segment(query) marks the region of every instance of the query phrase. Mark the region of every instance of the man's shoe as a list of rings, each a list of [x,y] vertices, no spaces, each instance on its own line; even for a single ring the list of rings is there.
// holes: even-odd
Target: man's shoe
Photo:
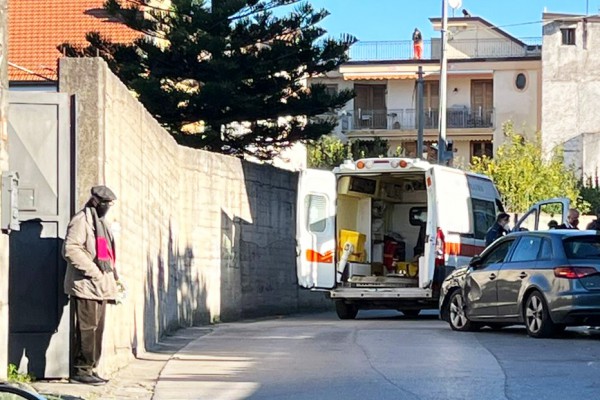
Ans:
[[[92,372],[92,376],[106,383],[110,382],[108,381],[110,380],[100,377],[96,372]]]
[[[75,376],[74,376],[69,379],[70,383],[74,383],[92,385],[96,386],[103,385],[106,383],[105,381],[92,375],[77,375]]]

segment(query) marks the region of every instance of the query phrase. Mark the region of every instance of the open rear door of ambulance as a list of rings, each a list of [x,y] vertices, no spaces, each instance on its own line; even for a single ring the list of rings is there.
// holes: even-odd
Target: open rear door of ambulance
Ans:
[[[430,283],[439,285],[452,268],[457,266],[461,252],[461,241],[463,237],[469,237],[472,233],[470,227],[470,193],[466,175],[463,171],[441,166],[433,166],[426,174],[426,182],[428,197],[428,211],[432,215],[428,216],[427,229],[428,239],[425,248],[425,264],[426,274],[421,274],[421,267],[419,272],[420,276],[420,288]]]
[[[335,254],[336,250],[335,211],[337,190],[335,175],[331,171],[311,170],[305,170],[300,173],[298,189],[297,214],[297,273],[299,285],[306,288],[330,289],[335,286],[336,280]]]

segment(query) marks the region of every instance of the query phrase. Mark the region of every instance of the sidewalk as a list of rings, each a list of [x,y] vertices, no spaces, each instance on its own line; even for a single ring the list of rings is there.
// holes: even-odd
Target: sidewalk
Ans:
[[[94,386],[69,383],[67,380],[34,382],[32,386],[41,394],[51,399],[70,400],[115,400],[119,399],[132,400],[151,400],[160,374],[167,362],[182,348],[194,340],[211,332],[212,328],[207,326],[181,329],[168,336],[164,337],[152,350],[145,353],[112,376],[108,384],[101,386]]]

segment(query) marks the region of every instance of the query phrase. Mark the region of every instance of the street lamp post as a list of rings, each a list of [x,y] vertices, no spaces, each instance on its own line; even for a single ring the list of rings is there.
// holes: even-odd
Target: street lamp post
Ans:
[[[447,34],[448,16],[448,0],[442,0],[442,15],[441,38],[441,60],[439,92],[439,122],[438,126],[439,130],[438,147],[438,164],[446,164],[447,160],[446,148],[447,150],[446,129],[447,77],[447,44],[448,38]]]

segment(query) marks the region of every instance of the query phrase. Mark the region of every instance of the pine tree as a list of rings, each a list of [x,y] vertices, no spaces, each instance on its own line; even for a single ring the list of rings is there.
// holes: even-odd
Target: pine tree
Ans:
[[[331,132],[338,122],[329,112],[342,106],[355,95],[349,89],[333,93],[320,84],[306,85],[307,79],[334,70],[347,60],[348,49],[356,40],[348,34],[338,39],[325,37],[326,31],[317,25],[329,14],[326,10],[315,10],[310,4],[300,0],[212,0],[211,4],[203,0],[172,0],[168,10],[143,5],[135,0],[107,0],[104,7],[130,27],[145,34],[133,44],[115,44],[96,32],[87,33],[88,46],[83,48],[64,43],[58,47],[69,56],[100,56],[105,59],[112,70],[127,86],[138,94],[140,100],[154,117],[183,145],[236,155],[251,154],[261,159],[270,159],[297,141],[311,141]],[[277,7],[295,7],[283,16],[275,15]]]

